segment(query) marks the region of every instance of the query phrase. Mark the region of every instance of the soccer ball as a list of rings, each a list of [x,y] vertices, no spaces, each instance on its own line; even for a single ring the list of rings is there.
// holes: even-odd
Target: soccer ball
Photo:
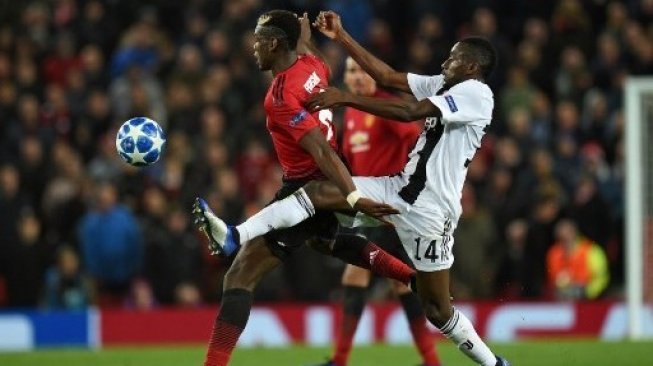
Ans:
[[[160,159],[166,140],[163,130],[157,122],[145,117],[135,117],[123,123],[119,129],[116,138],[116,148],[121,158],[126,162],[134,166],[146,166],[154,163]]]

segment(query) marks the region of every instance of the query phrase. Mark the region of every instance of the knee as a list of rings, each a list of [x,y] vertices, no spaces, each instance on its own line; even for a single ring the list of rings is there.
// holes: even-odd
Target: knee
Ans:
[[[449,301],[439,301],[436,299],[427,299],[421,298],[422,306],[426,317],[432,324],[438,328],[440,328],[446,324],[453,314],[453,310],[451,305]]]
[[[362,287],[367,288],[371,279],[370,271],[353,265],[348,264],[345,269],[342,276],[341,281],[343,285],[348,286]]]
[[[400,296],[405,294],[412,291],[411,290],[411,289],[403,283],[395,280],[390,280],[390,284],[392,289],[395,294]]]

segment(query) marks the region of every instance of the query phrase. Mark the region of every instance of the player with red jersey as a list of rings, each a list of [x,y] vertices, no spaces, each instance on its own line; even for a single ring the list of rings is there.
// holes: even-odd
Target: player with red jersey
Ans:
[[[365,239],[349,235],[341,236],[335,241],[338,224],[333,212],[310,209],[307,204],[308,196],[301,187],[311,180],[330,180],[349,198],[351,207],[374,217],[397,212],[392,207],[361,197],[353,183],[352,177],[336,152],[337,146],[329,109],[311,114],[302,105],[311,95],[328,86],[329,70],[322,60],[310,54],[302,54],[300,48],[310,49],[310,26],[306,15],[299,20],[293,12],[274,10],[260,16],[255,32],[254,55],[261,71],[271,70],[274,77],[264,101],[267,118],[266,124],[271,136],[284,173],[282,188],[276,193],[274,202],[292,195],[296,198],[291,205],[271,214],[290,219],[307,214],[306,210],[311,210],[312,218],[292,227],[280,230],[264,225],[273,230],[263,237],[253,238],[249,231],[259,232],[261,223],[254,217],[248,224],[228,229],[230,245],[220,246],[226,237],[214,237],[214,215],[204,200],[198,198],[194,206],[196,223],[209,239],[209,246],[215,254],[226,255],[237,254],[224,279],[222,303],[214,325],[205,361],[206,366],[226,365],[248,319],[252,304],[252,292],[262,277],[282,263],[295,249],[307,243],[317,250],[405,283],[409,282],[414,274],[413,269]]]
[[[421,123],[401,123],[371,114],[348,106],[344,111],[342,146],[342,153],[349,163],[353,176],[388,176],[401,172],[406,163],[408,154],[414,145],[422,129]],[[371,279],[371,271],[348,263],[343,273],[342,278],[343,292],[342,311],[332,359],[318,366],[346,366],[356,331],[366,302],[366,291]],[[426,325],[427,321],[417,295],[405,285],[398,281],[391,280],[391,287],[399,299],[406,315],[415,344],[422,358],[422,366],[440,366],[440,361],[434,347],[434,338]],[[382,98],[397,98],[378,88],[376,82],[349,56],[345,65],[344,82],[352,94]],[[362,227],[355,229],[355,233],[361,234],[398,258],[411,263],[394,229],[388,225],[379,227]]]
[[[417,123],[400,123],[349,107],[345,109],[343,121],[342,153],[348,162],[354,176],[382,176],[395,174],[401,171],[405,165],[408,154],[414,145],[421,131],[421,126]],[[383,98],[395,98],[390,94],[377,88],[374,80],[357,65],[353,59],[347,57],[345,73],[345,83],[350,91],[355,94]]]
[[[265,97],[264,105],[267,116],[266,126],[270,133],[286,180],[306,179],[312,177],[323,180],[324,176],[310,152],[303,148],[301,140],[316,127],[320,130],[313,132],[323,135],[333,152],[338,150],[337,143],[332,122],[332,114],[330,110],[312,115],[304,109],[301,104],[314,91],[326,88],[329,77],[329,71],[323,61],[311,54],[299,54],[295,62],[287,69],[276,75]]]

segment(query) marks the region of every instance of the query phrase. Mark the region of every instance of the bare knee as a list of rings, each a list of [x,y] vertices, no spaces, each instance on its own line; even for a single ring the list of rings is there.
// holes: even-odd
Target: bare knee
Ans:
[[[341,283],[346,286],[367,287],[369,284],[371,276],[370,271],[350,264],[348,264],[343,272]]]
[[[411,289],[403,283],[399,281],[393,280],[389,280],[392,290],[396,295],[400,296],[405,294],[411,292]]]

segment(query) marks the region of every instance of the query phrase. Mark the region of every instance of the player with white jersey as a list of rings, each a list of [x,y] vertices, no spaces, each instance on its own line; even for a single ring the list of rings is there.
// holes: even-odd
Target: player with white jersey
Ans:
[[[312,181],[299,190],[308,197],[302,220],[311,217],[316,209],[342,210],[352,206],[362,196],[394,206],[401,213],[387,217],[395,226],[403,245],[417,269],[415,288],[419,296],[427,318],[446,337],[455,343],[462,352],[476,363],[485,366],[508,366],[508,361],[495,355],[481,339],[469,320],[451,305],[449,271],[453,263],[451,235],[456,226],[462,210],[460,200],[468,165],[479,147],[487,126],[491,123],[494,104],[493,93],[485,83],[496,63],[496,51],[486,39],[475,37],[465,38],[454,45],[447,60],[442,64],[442,75],[423,76],[398,72],[366,51],[342,27],[339,16],[333,12],[321,12],[314,24],[323,34],[341,44],[363,69],[368,72],[382,87],[413,93],[416,100],[390,100],[355,95],[333,88],[313,96],[305,106],[310,111],[339,106],[348,106],[393,120],[406,121],[427,118],[424,129],[409,157],[409,161],[401,174],[387,177],[353,177],[357,189],[344,197],[336,185],[329,181]],[[269,206],[237,227],[228,227],[215,216],[207,217],[208,228],[220,246],[236,245],[229,239],[239,235],[241,243],[270,230],[297,224],[297,214],[291,220],[283,214],[297,205],[294,195]]]
[[[364,177],[354,177],[354,183],[363,196],[388,203],[399,209],[401,214],[388,217],[395,225],[404,246],[418,270],[431,271],[451,268],[453,261],[451,250],[453,243],[452,235],[462,211],[460,200],[468,165],[481,143],[482,138],[491,121],[493,105],[493,94],[487,85],[477,80],[469,79],[449,88],[444,84],[444,75],[430,76],[407,74],[407,80],[410,90],[418,101],[427,100],[441,111],[441,117],[428,117],[425,122],[424,130],[419,137],[415,146],[409,155],[409,161],[400,175],[382,178]],[[337,105],[340,92],[325,94],[312,101],[312,105],[324,107],[326,103]]]

